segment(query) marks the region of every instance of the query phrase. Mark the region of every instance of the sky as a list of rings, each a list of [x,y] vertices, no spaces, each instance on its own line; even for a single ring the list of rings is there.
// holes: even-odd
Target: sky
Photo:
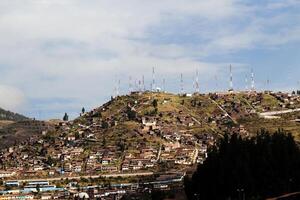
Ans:
[[[229,64],[233,69],[234,90],[242,90],[246,88],[245,77],[250,78],[251,68],[255,74],[255,86],[257,90],[291,91],[300,88],[300,0],[150,0],[0,0],[0,107],[40,119],[61,118],[66,111],[72,118],[77,117],[83,106],[87,110],[97,107],[109,100],[114,93],[115,82],[121,81],[120,92],[124,94],[128,93],[130,76],[137,81],[145,76],[146,87],[150,88],[152,67],[155,67],[156,85],[161,88],[163,78],[166,80],[166,90],[175,93],[180,92],[180,74],[183,73],[184,91],[193,92],[193,82],[197,69],[199,73],[200,92],[227,91],[229,86]]]

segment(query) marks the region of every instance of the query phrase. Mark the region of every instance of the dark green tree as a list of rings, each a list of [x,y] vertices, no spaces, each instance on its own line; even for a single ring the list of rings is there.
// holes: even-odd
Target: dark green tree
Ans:
[[[129,106],[127,109],[127,116],[129,120],[135,120],[137,115],[136,111],[132,110]]]
[[[36,189],[37,193],[40,193],[40,185],[38,185],[40,184],[36,185]]]
[[[185,187],[186,193],[189,199],[213,200],[234,199],[242,199],[245,195],[245,199],[264,199],[295,191],[299,191],[300,185],[300,151],[291,134],[287,133],[283,130],[279,130],[273,134],[263,130],[256,137],[244,139],[234,133],[232,136],[226,134],[219,144],[210,151],[206,160],[201,166],[200,164],[191,179],[185,179]]]
[[[63,121],[68,121],[69,119],[69,117],[67,113],[65,113],[63,119]]]

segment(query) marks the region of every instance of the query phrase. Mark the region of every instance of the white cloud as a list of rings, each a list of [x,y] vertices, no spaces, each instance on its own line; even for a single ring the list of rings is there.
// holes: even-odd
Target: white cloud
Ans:
[[[25,102],[25,97],[23,93],[18,89],[10,86],[4,85],[0,85],[0,107],[11,111],[18,111],[22,110],[22,106],[24,106]]]
[[[87,1],[77,0],[1,0],[0,5],[0,75],[2,84],[17,85],[23,89],[28,99],[66,98],[77,100],[70,103],[60,103],[59,108],[70,105],[74,108],[76,103],[94,105],[111,95],[115,75],[119,77],[127,84],[129,74],[136,77],[149,73],[154,65],[163,77],[173,79],[181,72],[191,75],[198,67],[202,75],[206,74],[205,79],[217,73],[223,73],[220,66],[227,66],[228,62],[205,62],[204,57],[209,56],[214,56],[262,46],[277,46],[293,41],[299,41],[299,23],[293,24],[283,30],[282,25],[293,17],[293,13],[276,14],[269,20],[258,14],[263,8],[274,9],[280,9],[281,4],[265,6],[261,8],[251,5],[246,5],[237,0],[143,0],[91,0]],[[179,39],[165,42],[161,41],[164,35],[168,39],[176,35]],[[189,37],[195,37],[195,41],[185,44]],[[48,105],[52,109],[59,104],[53,103]],[[265,27],[270,27],[275,31],[268,32]],[[188,28],[177,28],[181,24]],[[46,109],[47,103],[39,108]],[[152,33],[152,28],[158,32]],[[291,4],[296,1],[288,0]]]

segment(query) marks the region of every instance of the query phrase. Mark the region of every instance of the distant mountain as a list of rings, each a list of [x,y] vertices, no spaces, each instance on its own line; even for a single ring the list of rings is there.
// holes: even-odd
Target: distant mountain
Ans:
[[[28,118],[20,114],[11,112],[3,109],[1,107],[0,110],[0,120],[16,121],[28,120]]]

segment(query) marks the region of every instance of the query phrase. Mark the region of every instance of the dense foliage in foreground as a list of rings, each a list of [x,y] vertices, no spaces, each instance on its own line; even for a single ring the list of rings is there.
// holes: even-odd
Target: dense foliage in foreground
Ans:
[[[294,191],[300,191],[300,151],[292,136],[283,130],[279,130],[272,135],[263,129],[256,137],[252,138],[243,139],[239,136],[235,134],[231,136],[227,135],[221,140],[218,146],[211,150],[206,161],[201,165],[198,168],[191,179],[186,179],[185,184],[186,192],[189,199],[213,200],[232,199],[263,199]]]

